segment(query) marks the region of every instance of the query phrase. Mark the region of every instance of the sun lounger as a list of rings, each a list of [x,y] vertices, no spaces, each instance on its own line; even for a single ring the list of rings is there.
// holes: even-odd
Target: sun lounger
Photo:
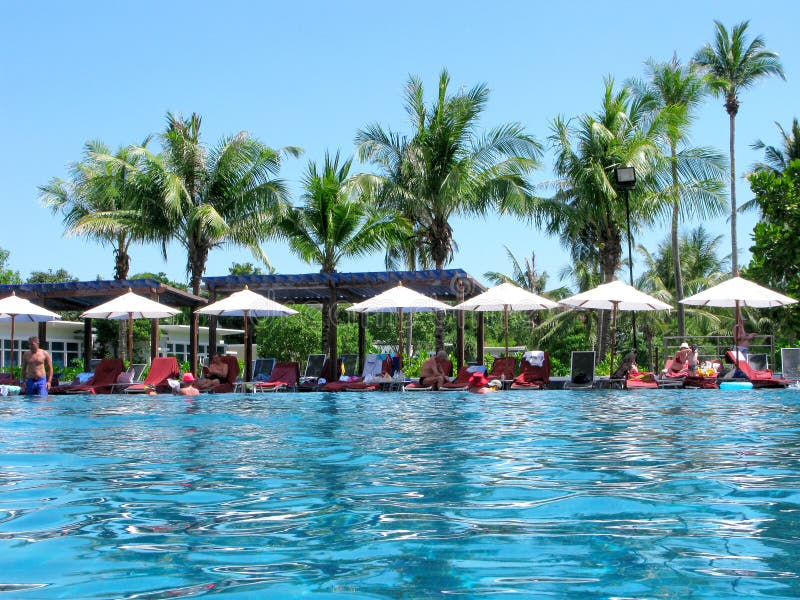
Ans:
[[[595,379],[595,351],[573,351],[571,355],[570,380],[564,384],[565,389],[592,389]]]
[[[116,382],[119,375],[124,369],[123,361],[119,358],[104,358],[98,363],[93,375],[89,380],[82,384],[69,384],[56,386],[50,389],[50,394],[106,394],[111,393],[113,387]]]
[[[515,390],[545,389],[550,381],[551,369],[551,364],[548,353],[543,351],[534,351],[538,353],[526,353],[520,364],[520,373],[513,381],[510,389]]]
[[[295,388],[299,380],[299,364],[296,362],[277,362],[274,367],[268,381],[254,383],[253,388],[253,392],[271,392],[282,391]]]
[[[394,362],[391,355],[373,354],[368,354],[365,360],[365,364],[361,382],[347,382],[343,387],[343,391],[357,392],[372,391],[376,391],[382,385],[392,382],[386,377],[392,375],[394,368]]]
[[[469,389],[469,380],[473,373],[469,369],[469,365],[465,365],[460,368],[456,377],[453,381],[442,384],[439,388],[440,391],[463,391]]]
[[[516,373],[516,358],[508,356],[508,357],[498,358],[494,360],[491,371],[486,376],[488,380],[498,379],[502,381],[507,380],[514,380]]]
[[[151,391],[158,393],[168,393],[172,391],[167,380],[179,378],[180,374],[180,367],[175,357],[157,357],[152,359],[149,371],[143,382],[130,385],[124,389],[124,393],[147,393]]]
[[[276,363],[276,358],[258,358],[253,361],[252,368],[252,381],[268,381],[272,371]]]
[[[726,359],[731,363],[753,384],[753,388],[786,388],[791,382],[788,380],[775,378],[772,371],[768,369],[756,370],[751,367],[745,357],[740,352],[726,351]]]

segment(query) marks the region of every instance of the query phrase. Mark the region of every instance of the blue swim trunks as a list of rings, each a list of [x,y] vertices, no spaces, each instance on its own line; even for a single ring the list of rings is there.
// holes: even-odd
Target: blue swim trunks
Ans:
[[[36,378],[38,379],[26,378],[26,395],[33,396],[47,396],[48,394],[46,377]]]

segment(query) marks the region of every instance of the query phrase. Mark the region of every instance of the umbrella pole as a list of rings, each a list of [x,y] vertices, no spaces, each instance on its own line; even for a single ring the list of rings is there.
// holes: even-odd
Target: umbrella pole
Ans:
[[[11,349],[11,372],[13,376],[13,371],[15,360],[15,350],[14,346],[15,328],[15,315],[11,315],[11,333],[10,337]],[[20,379],[24,379],[21,376]]]
[[[128,357],[131,366],[133,363],[133,331],[132,327],[133,319],[133,314],[134,313],[130,312],[128,322],[128,345],[129,355]]]
[[[612,326],[611,324],[612,331],[611,346],[610,369],[610,375],[614,373],[614,360],[615,350],[616,328],[617,303],[614,301],[612,312]]]
[[[399,342],[398,347],[399,351],[400,363],[402,366],[403,346],[403,333],[402,329],[403,323],[403,316],[402,309],[398,309],[398,336]]]
[[[244,381],[251,381],[251,367],[249,359],[248,361],[250,342],[249,344],[248,323],[248,311],[246,310],[242,312],[244,312],[244,361],[245,365]]]
[[[508,306],[504,304],[504,316],[505,338],[505,356],[508,357],[509,353],[508,329]]]

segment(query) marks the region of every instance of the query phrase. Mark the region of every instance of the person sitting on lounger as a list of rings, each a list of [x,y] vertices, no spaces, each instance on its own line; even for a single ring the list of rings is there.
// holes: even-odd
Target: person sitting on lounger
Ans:
[[[678,349],[668,367],[661,371],[660,375],[662,378],[669,375],[674,376],[681,373],[689,371],[689,366],[693,356],[696,356],[696,351],[692,350],[687,342],[683,342]]]
[[[740,313],[739,318],[733,330],[734,344],[734,350],[741,352],[743,356],[747,357],[749,353],[751,340],[758,335],[755,333],[747,333],[745,329],[741,314]]]
[[[637,353],[635,349],[626,354],[615,371],[610,377],[610,379],[626,379],[629,372],[635,366]]]
[[[199,378],[195,383],[195,387],[201,391],[209,389],[227,381],[228,373],[228,366],[223,359],[221,355],[217,354],[211,360],[203,377]]]
[[[447,353],[443,351],[439,351],[436,355],[432,356],[422,363],[420,374],[420,385],[427,387],[431,387],[438,390],[440,386],[449,381],[442,368],[442,362],[447,360]]]

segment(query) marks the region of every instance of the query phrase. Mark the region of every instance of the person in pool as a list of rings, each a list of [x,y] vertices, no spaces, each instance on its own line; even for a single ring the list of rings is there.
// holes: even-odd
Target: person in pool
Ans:
[[[180,388],[175,392],[179,395],[186,396],[195,396],[200,394],[200,390],[195,387],[194,388],[195,378],[191,372],[188,372],[183,375]]]
[[[489,380],[481,373],[474,373],[469,381],[469,386],[468,390],[470,393],[483,394],[493,393],[502,389],[502,382],[497,379]]]
[[[53,370],[51,358],[48,352],[40,348],[38,337],[33,336],[28,339],[29,344],[29,348],[23,355],[22,360],[25,383],[25,394],[31,396],[39,396],[46,397],[49,391],[53,374]]]

